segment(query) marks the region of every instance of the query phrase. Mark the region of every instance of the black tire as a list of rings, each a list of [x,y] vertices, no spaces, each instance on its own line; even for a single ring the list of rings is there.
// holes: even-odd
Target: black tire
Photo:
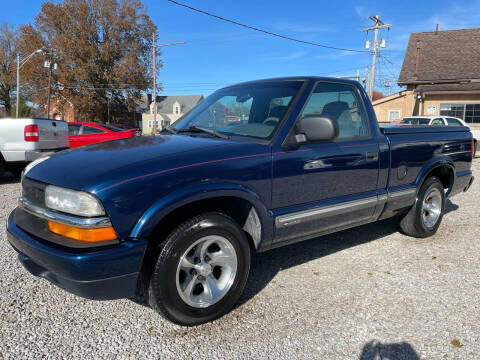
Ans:
[[[419,191],[417,196],[417,200],[410,210],[403,218],[400,223],[401,228],[406,235],[418,238],[425,238],[434,235],[437,231],[441,223],[445,209],[445,191],[442,182],[436,177],[433,176],[426,179]],[[441,201],[441,208],[440,213],[434,224],[435,225],[428,226],[425,222],[422,215],[425,199],[434,189],[437,189],[436,194],[440,193]]]
[[[221,213],[206,213],[195,217],[183,223],[167,236],[161,245],[161,249],[148,285],[148,303],[157,312],[169,320],[177,324],[187,326],[194,326],[211,321],[223,315],[231,309],[240,297],[247,281],[251,262],[251,251],[246,236],[233,219]],[[215,235],[227,239],[235,251],[237,262],[235,277],[227,293],[217,302],[210,306],[202,308],[190,306],[181,298],[177,289],[177,268],[182,256],[196,241],[210,235]]]

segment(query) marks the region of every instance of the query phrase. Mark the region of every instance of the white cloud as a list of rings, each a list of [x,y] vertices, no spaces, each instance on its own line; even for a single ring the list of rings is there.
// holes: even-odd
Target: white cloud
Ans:
[[[439,30],[446,30],[478,27],[480,23],[480,1],[473,1],[457,3],[452,3],[449,8],[444,8],[441,12],[435,13],[425,21],[424,26],[429,27],[433,32],[436,24],[439,24]],[[425,32],[429,30],[421,30]]]
[[[303,57],[308,53],[304,51],[295,51],[297,52],[292,52],[291,54],[279,56],[273,56],[269,58],[272,60],[278,60],[289,61],[298,59]]]
[[[362,19],[368,19],[369,16],[371,16],[365,8],[361,6],[355,6],[354,8],[356,15]]]
[[[334,29],[330,26],[326,25],[311,24],[299,23],[293,23],[288,21],[281,23],[276,23],[272,25],[275,30],[291,34],[292,33],[303,34],[331,32]]]
[[[360,53],[348,51],[336,51],[338,52],[325,54],[315,56],[316,59],[331,59],[342,58],[351,56],[356,55],[363,54],[365,53]]]

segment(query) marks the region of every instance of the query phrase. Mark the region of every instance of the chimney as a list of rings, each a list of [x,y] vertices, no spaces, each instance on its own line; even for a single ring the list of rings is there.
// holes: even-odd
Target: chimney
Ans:
[[[147,94],[148,104],[150,105],[152,102],[152,94],[148,93],[150,94]]]
[[[436,34],[437,36],[439,28],[439,24],[436,24],[435,36]]]

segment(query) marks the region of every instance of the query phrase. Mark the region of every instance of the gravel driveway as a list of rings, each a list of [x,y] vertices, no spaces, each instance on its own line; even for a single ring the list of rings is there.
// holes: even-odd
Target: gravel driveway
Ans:
[[[127,300],[97,302],[83,299],[69,294],[41,279],[31,276],[17,261],[16,254],[8,245],[4,229],[7,216],[14,207],[20,192],[20,184],[12,178],[0,178],[0,348],[0,359],[39,358],[143,358],[245,358],[392,359],[478,359],[480,355],[480,217],[480,180],[479,176],[469,192],[454,197],[447,205],[448,212],[437,234],[424,241],[400,235],[396,222],[391,220],[354,229],[261,254],[255,260],[246,293],[238,307],[217,321],[194,328],[183,328],[165,321],[150,309]],[[474,173],[480,174],[480,159],[476,159],[473,166]]]

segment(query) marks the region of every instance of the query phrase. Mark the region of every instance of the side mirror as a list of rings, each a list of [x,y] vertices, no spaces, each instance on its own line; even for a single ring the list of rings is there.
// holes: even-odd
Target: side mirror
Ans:
[[[302,137],[307,139],[303,139],[303,141],[329,141],[333,140],[338,137],[339,131],[338,124],[333,118],[326,116],[311,115],[307,115],[299,121],[299,135],[297,135],[297,141],[302,142]]]

